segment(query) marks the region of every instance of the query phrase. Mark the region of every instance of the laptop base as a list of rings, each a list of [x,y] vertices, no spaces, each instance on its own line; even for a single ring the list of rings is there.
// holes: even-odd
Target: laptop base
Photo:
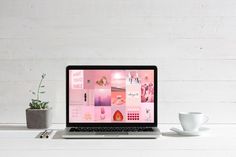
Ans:
[[[62,137],[66,139],[102,139],[116,139],[114,138],[123,139],[154,139],[159,137],[160,136],[160,132],[158,128],[154,128],[153,130],[155,131],[147,132],[69,132],[70,128],[66,128],[63,133]]]

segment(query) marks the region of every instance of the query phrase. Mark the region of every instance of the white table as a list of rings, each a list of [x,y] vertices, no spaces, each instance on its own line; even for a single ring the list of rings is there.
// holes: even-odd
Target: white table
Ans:
[[[197,137],[183,137],[177,136],[169,131],[169,127],[179,127],[179,125],[161,124],[159,127],[163,135],[157,139],[82,139],[62,139],[60,135],[61,133],[60,129],[62,129],[66,126],[62,124],[54,124],[51,129],[55,129],[50,139],[42,139],[38,138],[39,133],[44,130],[28,130],[25,125],[3,124],[0,127],[0,157],[7,157],[12,156],[16,157],[20,156],[25,157],[29,156],[33,157],[38,156],[42,157],[49,156],[57,157],[55,156],[82,157],[86,156],[113,157],[122,157],[127,156],[138,157],[142,156],[146,157],[151,156],[198,156],[222,156],[226,157],[229,156],[236,157],[236,125],[206,125],[210,130],[207,134]]]

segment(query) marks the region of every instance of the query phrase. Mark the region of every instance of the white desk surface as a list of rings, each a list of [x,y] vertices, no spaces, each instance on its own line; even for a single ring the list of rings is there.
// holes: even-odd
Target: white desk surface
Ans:
[[[180,137],[169,131],[169,128],[174,127],[179,127],[179,125],[164,124],[158,125],[163,135],[157,139],[82,139],[61,139],[61,130],[66,126],[62,124],[54,124],[50,129],[55,129],[52,135],[49,139],[42,139],[38,138],[39,133],[44,130],[30,130],[25,127],[25,125],[13,124],[0,124],[0,157],[7,157],[12,156],[16,157],[20,156],[25,157],[29,156],[33,157],[38,156],[42,157],[51,156],[59,156],[82,157],[86,156],[117,157],[122,157],[127,156],[138,157],[145,156],[143,157],[164,156],[192,156],[196,157],[203,156],[222,156],[227,157],[229,156],[236,157],[236,125],[225,125],[221,124],[213,125],[206,125],[210,130],[207,134],[197,137]]]

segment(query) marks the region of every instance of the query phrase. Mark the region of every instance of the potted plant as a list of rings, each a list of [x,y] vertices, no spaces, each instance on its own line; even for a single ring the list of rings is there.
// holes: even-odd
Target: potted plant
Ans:
[[[43,86],[43,81],[46,75],[47,74],[42,74],[41,79],[40,81],[36,92],[34,91],[30,91],[35,97],[35,99],[32,99],[30,103],[29,102],[29,107],[30,108],[26,109],[26,115],[27,127],[29,128],[36,129],[40,129],[47,128],[51,125],[51,121],[52,117],[51,108],[48,107],[48,103],[50,103],[46,101],[42,101],[40,98],[40,94],[44,94],[46,92],[42,89],[46,86],[44,84]]]

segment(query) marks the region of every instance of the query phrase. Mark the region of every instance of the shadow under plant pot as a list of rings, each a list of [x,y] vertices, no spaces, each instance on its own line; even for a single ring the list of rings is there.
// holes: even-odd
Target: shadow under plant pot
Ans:
[[[28,108],[27,110],[26,108],[26,114],[27,128],[34,129],[44,129],[50,127],[52,120],[52,110],[51,108],[47,109],[32,109]]]

